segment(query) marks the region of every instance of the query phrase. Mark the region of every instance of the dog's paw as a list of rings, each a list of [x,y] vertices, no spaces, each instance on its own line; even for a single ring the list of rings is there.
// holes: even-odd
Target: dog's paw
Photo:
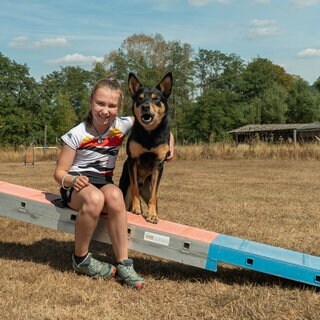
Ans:
[[[147,220],[145,221],[155,224],[157,224],[159,220],[157,216],[156,215],[150,216],[152,215],[147,215],[145,219]]]
[[[143,213],[141,204],[139,200],[139,199],[136,201],[132,201],[131,211],[130,209],[130,211],[134,214],[138,215],[142,215]]]
[[[143,214],[141,209],[133,209],[132,208],[131,213],[138,215],[142,215]]]

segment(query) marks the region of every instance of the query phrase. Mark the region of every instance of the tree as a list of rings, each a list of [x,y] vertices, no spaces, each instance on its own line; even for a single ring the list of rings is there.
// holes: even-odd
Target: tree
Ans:
[[[194,76],[193,61],[193,51],[190,45],[179,41],[172,41],[168,43],[168,49],[166,53],[167,57],[167,69],[173,72],[174,78],[174,86],[171,98],[171,102],[170,106],[172,122],[172,132],[174,132],[176,140],[179,140],[185,129],[185,122],[183,116],[190,107],[191,105],[191,101],[195,94]]]
[[[48,105],[53,105],[59,94],[61,94],[69,97],[70,102],[77,117],[77,121],[81,121],[88,111],[89,93],[92,87],[101,71],[96,68],[93,72],[87,71],[79,67],[72,67],[68,66],[68,67],[61,68],[61,71],[56,71],[42,78],[41,81],[44,98],[46,99]],[[96,73],[99,70],[99,74]]]
[[[123,41],[119,49],[111,52],[110,54],[106,56],[104,64],[108,73],[114,76],[120,80],[126,81],[128,76],[129,72],[135,73],[139,78],[147,80],[151,83],[158,80],[167,70],[166,51],[167,53],[167,44],[161,35],[157,34],[154,36],[150,36],[143,34],[134,34]]]
[[[42,105],[39,93],[39,88],[34,78],[29,75],[29,70],[27,66],[19,64],[11,60],[0,53],[0,106],[0,117],[2,120],[0,134],[0,145],[10,144],[14,146],[17,146],[21,144],[27,144],[32,140],[32,136],[38,135],[38,127],[42,120]]]
[[[137,75],[144,85],[153,86],[158,83],[167,72],[173,72],[174,78],[174,88],[170,100],[171,115],[173,120],[173,129],[177,140],[179,134],[180,127],[179,116],[190,103],[189,96],[194,91],[193,80],[193,67],[192,56],[193,52],[190,45],[178,41],[166,42],[159,33],[154,36],[150,36],[142,34],[136,34],[126,39],[118,50],[112,52],[106,56],[105,65],[108,74],[113,75],[124,83],[124,89],[127,90],[127,80],[129,72],[133,72]],[[124,113],[130,113],[131,100],[128,90],[125,96],[125,104]]]
[[[256,96],[243,106],[244,110],[244,123],[259,124],[286,123],[286,113],[288,108],[286,102],[287,95],[287,91],[283,87],[275,83],[269,87],[271,88],[266,88],[260,95]]]
[[[235,94],[228,90],[222,92],[215,88],[212,88],[205,91],[197,100],[191,109],[186,111],[186,116],[185,118],[188,125],[187,135],[182,138],[190,142],[201,141],[209,142],[210,141],[217,141],[225,139],[228,131],[239,125],[239,120],[241,117],[241,112],[240,105],[236,105],[234,102],[235,98]]]
[[[194,66],[195,70],[195,78],[198,85],[198,96],[191,112],[187,112],[188,124],[190,124],[189,130],[193,131],[192,137],[197,140],[211,141],[223,139],[227,131],[242,123],[241,122],[242,78],[242,74],[244,67],[244,62],[238,56],[233,54],[229,55],[224,54],[218,51],[200,49],[195,58]]]
[[[200,48],[197,55],[196,55],[194,64],[196,79],[200,89],[199,93],[202,94],[206,89],[213,88],[221,90],[230,90],[234,92],[240,92],[242,85],[242,74],[245,66],[243,60],[238,56],[234,54],[227,55],[217,50],[216,51],[201,49]]]
[[[108,77],[107,71],[105,69],[103,63],[99,62],[97,62],[94,66],[92,71],[93,79],[95,79],[95,81],[99,81],[97,80]]]
[[[287,122],[286,116],[288,108],[286,99],[288,89],[294,80],[293,76],[286,73],[284,69],[280,66],[273,64],[270,60],[258,57],[254,59],[248,64],[243,73],[243,93],[244,123],[255,123],[259,124],[264,123],[283,123]]]
[[[287,118],[287,122],[296,123],[307,123],[316,121],[320,121],[320,94],[311,88],[306,81],[302,80],[301,78],[297,78],[292,83],[289,89],[288,94],[287,102],[288,106]]]
[[[196,54],[188,43],[183,43],[178,40],[167,41],[160,35],[133,34],[122,42],[119,48],[106,54],[104,61],[94,65],[90,72],[78,67],[65,67],[46,76],[38,83],[31,77],[27,66],[18,64],[0,53],[0,146],[10,144],[16,146],[34,141],[43,141],[43,131],[45,124],[48,129],[48,143],[54,143],[55,139],[84,118],[88,111],[88,99],[92,87],[97,80],[106,77],[116,77],[122,83],[125,94],[123,114],[131,114],[131,100],[127,87],[128,72],[134,72],[145,86],[155,86],[168,71],[173,72],[174,84],[169,103],[172,122],[172,131],[175,135],[176,141],[208,141],[223,139],[229,130],[248,123],[306,123],[320,120],[320,76],[311,87],[301,78],[287,74],[283,68],[266,59],[258,57],[246,64],[237,54],[226,54],[217,50],[213,51],[200,48]]]
[[[273,64],[270,60],[258,57],[254,59],[248,64],[243,73],[244,86],[243,88],[244,96],[249,102],[252,98],[262,96],[265,90],[271,88],[275,84],[279,85],[286,89],[290,87],[293,77],[285,72],[285,70],[280,66]]]
[[[261,104],[261,118],[260,123],[268,124],[277,123],[286,123],[286,113],[288,108],[286,103],[287,93],[285,89],[281,86],[277,84],[273,84],[271,87],[266,89],[260,98]]]
[[[54,123],[52,125],[53,130],[54,128],[54,133],[56,137],[60,137],[65,133],[71,128],[72,128],[77,120],[77,116],[71,103],[70,102],[70,96],[63,94],[59,93],[56,97],[54,105],[54,108],[53,119],[55,119]]]

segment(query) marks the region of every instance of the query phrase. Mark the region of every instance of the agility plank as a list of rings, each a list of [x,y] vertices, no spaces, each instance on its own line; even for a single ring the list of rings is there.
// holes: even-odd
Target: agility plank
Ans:
[[[156,225],[148,223],[140,216],[135,215],[128,213],[128,228],[129,248],[133,250],[163,258],[204,269],[207,263],[207,255],[210,244],[218,234],[216,233],[162,220]],[[68,233],[74,233],[74,224],[76,217],[76,212],[69,209],[54,206],[51,201],[57,198],[57,195],[0,181],[0,215],[41,226]],[[99,222],[93,237],[94,240],[110,244],[110,239],[107,233],[106,222],[107,217],[102,217]],[[212,265],[213,271],[218,268]]]
[[[320,257],[280,248],[201,229],[161,220],[156,225],[148,223],[140,216],[128,213],[128,230],[129,248],[133,250],[192,266],[216,272],[219,263],[225,263],[315,286],[320,287]],[[74,223],[76,219],[76,211],[55,206],[50,202],[58,197],[57,195],[0,181],[0,215],[67,233],[74,233]],[[107,217],[101,217],[93,239],[110,244],[106,226]]]

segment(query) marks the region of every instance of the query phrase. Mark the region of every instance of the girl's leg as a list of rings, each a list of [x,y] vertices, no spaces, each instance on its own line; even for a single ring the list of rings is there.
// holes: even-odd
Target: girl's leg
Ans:
[[[90,185],[83,189],[79,192],[73,191],[71,199],[69,206],[78,212],[75,225],[75,255],[80,257],[86,255],[89,251],[89,247],[92,237],[94,231],[97,225],[104,203],[104,195],[99,189],[92,185]]]
[[[117,265],[117,278],[124,282],[128,286],[139,289],[145,287],[145,280],[138,275],[134,269],[132,260],[128,258],[128,246],[127,223],[127,213],[124,202],[122,193],[120,189],[114,185],[110,184],[101,188],[105,198],[105,204],[103,210],[108,214],[107,223],[108,232],[118,264]]]
[[[108,214],[107,223],[108,233],[111,240],[115,256],[116,256],[117,262],[128,259],[128,246],[127,223],[127,213],[124,202],[122,193],[120,189],[116,186],[112,184],[109,184],[100,189],[103,192],[105,200],[103,211]]]
[[[93,233],[97,225],[105,201],[103,193],[98,189],[92,185],[89,185],[79,192],[73,191],[70,204],[69,204],[73,209],[78,210],[75,226],[75,251],[72,257],[72,264],[75,271],[89,276],[95,278],[99,278],[108,279],[113,277],[116,272],[116,268],[110,264],[105,262],[101,262],[93,258],[89,252],[89,248]]]

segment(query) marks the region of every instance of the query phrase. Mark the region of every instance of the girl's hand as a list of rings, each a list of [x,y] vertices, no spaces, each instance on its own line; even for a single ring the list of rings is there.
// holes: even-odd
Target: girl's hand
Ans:
[[[75,178],[73,178],[73,182],[72,185],[75,191],[79,192],[80,191],[84,188],[88,186],[89,184],[89,180],[87,176],[75,176]]]
[[[173,159],[174,155],[174,137],[172,133],[170,133],[169,146],[169,153],[166,158],[166,161],[171,161]]]

